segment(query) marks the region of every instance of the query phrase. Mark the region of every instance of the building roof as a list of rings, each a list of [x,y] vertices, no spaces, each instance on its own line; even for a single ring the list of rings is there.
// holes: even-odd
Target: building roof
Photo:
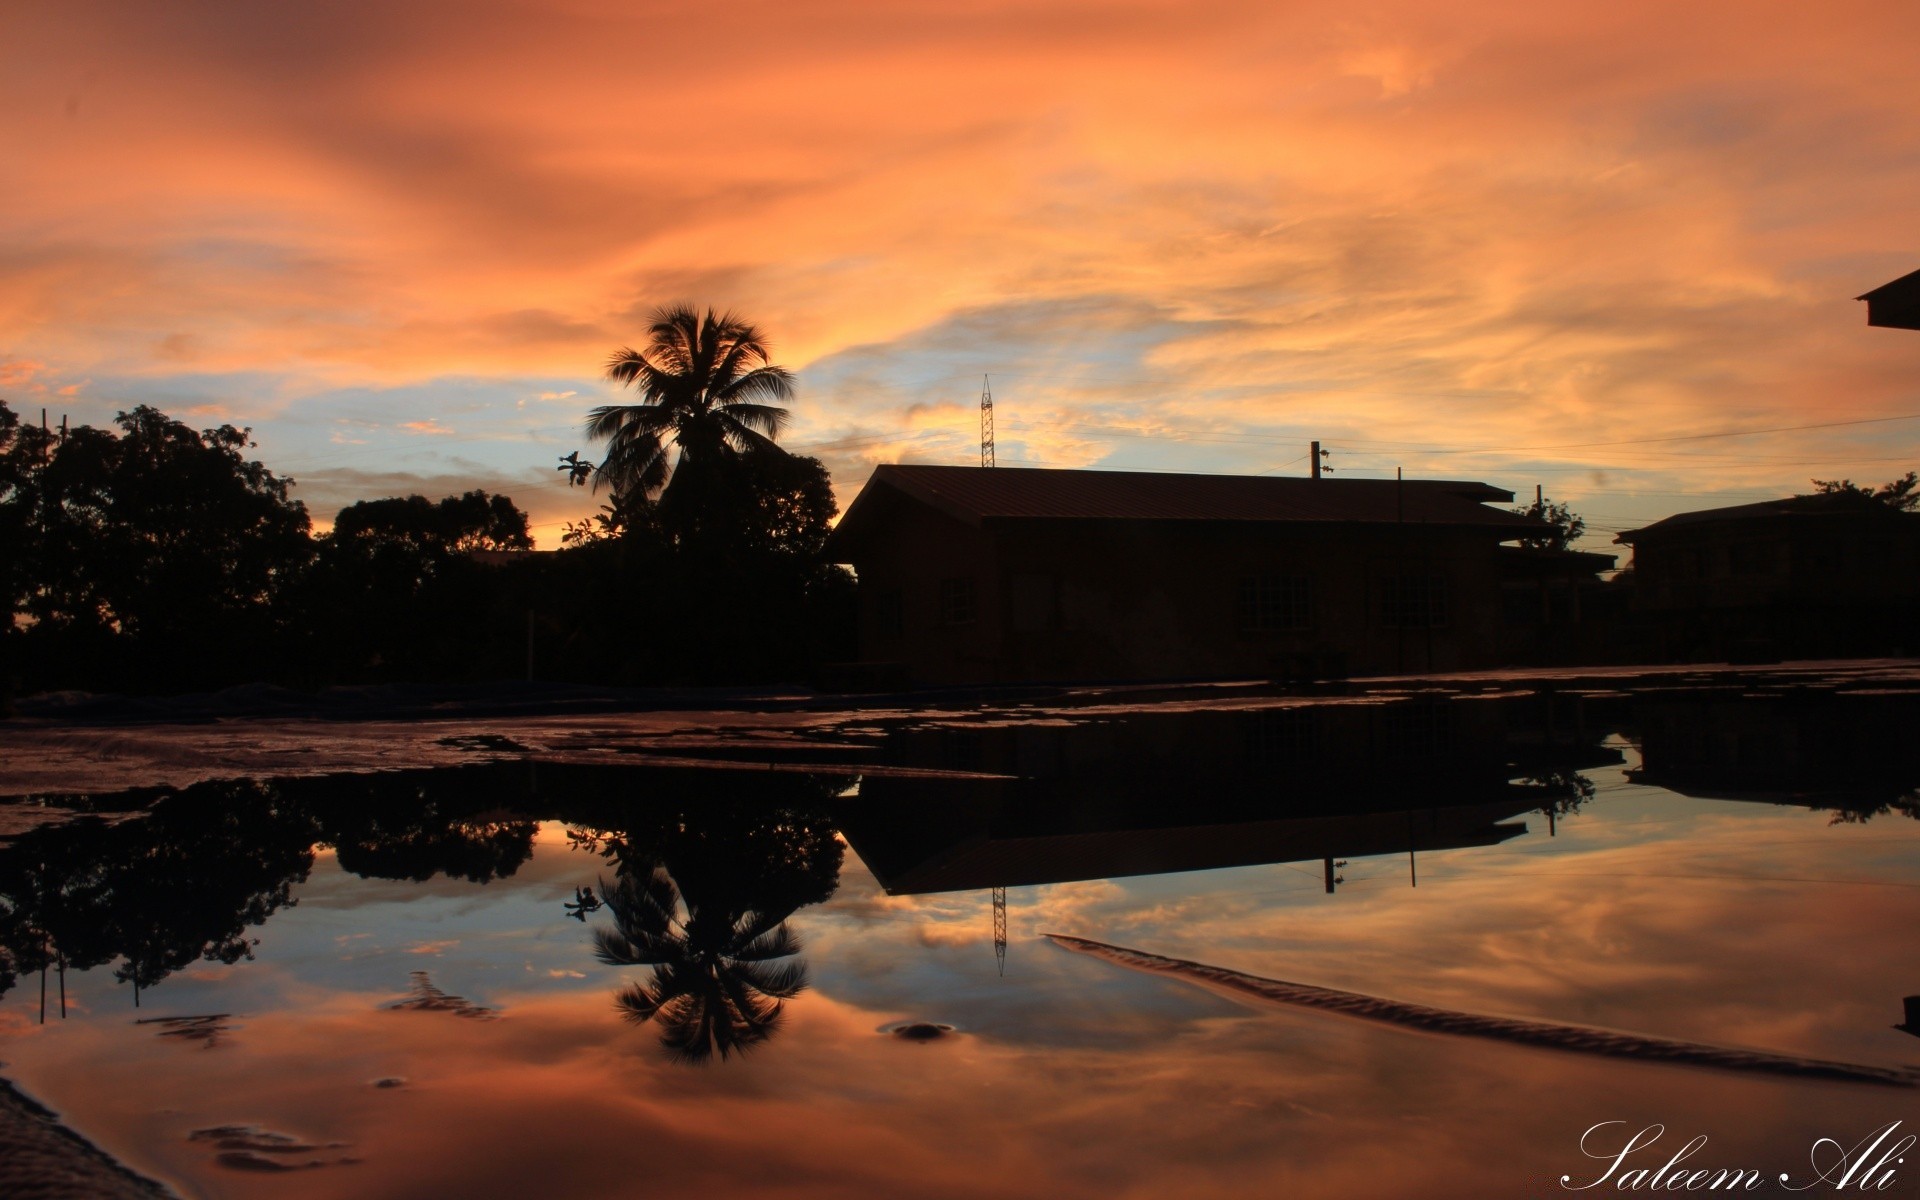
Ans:
[[[1865,301],[1888,297],[1913,295],[1920,292],[1920,270],[1916,270],[1860,295],[1855,299]]]
[[[882,465],[854,501],[836,531],[836,542],[857,534],[876,517],[877,497],[892,492],[929,505],[970,525],[1019,520],[1110,520],[1248,522],[1406,523],[1498,529],[1510,537],[1525,536],[1544,527],[1537,519],[1487,506],[1487,502],[1511,503],[1513,493],[1480,482],[1425,480],[1373,480],[1017,468]]]
[[[1868,325],[1920,330],[1920,271],[1915,271],[1862,294],[1855,299],[1868,302]]]
[[[1756,520],[1815,520],[1841,518],[1894,521],[1920,519],[1920,514],[1903,512],[1861,495],[1848,493],[1822,494],[1789,497],[1747,504],[1676,514],[1641,529],[1621,532],[1614,541],[1630,545],[1648,533],[1663,533],[1690,526]]]

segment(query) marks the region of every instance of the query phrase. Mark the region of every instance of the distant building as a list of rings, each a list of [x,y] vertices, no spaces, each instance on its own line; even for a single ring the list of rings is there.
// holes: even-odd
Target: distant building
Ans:
[[[1868,325],[1875,326],[1920,330],[1920,271],[1915,271],[1872,290],[1855,299],[1868,303]]]
[[[829,540],[829,558],[854,566],[859,578],[861,656],[870,663],[900,663],[920,683],[1293,677],[1465,669],[1500,664],[1512,656],[1502,544],[1542,535],[1545,524],[1488,503],[1512,503],[1512,493],[1474,481],[1313,479],[974,467],[880,466]],[[1547,569],[1525,580],[1536,609],[1558,575]]]
[[[1671,661],[1768,661],[1783,658],[1855,657],[1920,652],[1920,514],[1902,512],[1866,497],[1845,493],[1806,496],[1679,514],[1638,530],[1622,532],[1616,540],[1633,548],[1633,608],[1644,618],[1656,658]]]

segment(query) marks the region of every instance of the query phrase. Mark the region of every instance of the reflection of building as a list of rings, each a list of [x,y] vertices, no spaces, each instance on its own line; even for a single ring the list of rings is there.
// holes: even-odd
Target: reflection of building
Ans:
[[[1526,830],[1510,819],[1541,807],[1543,790],[1509,780],[1620,761],[1617,752],[1587,744],[1511,743],[1500,704],[1409,700],[1367,704],[1328,703],[1238,711],[1134,712],[1066,725],[1041,723],[934,729],[898,735],[888,757],[901,764],[997,773],[999,779],[868,776],[858,798],[838,808],[838,825],[886,890],[918,893],[1377,855],[1497,844]]]
[[[1910,793],[1920,782],[1920,743],[1912,735],[1920,720],[1920,696],[1815,691],[1770,697],[1711,694],[1644,695],[1634,707],[1642,765],[1628,774],[1635,782],[1701,798],[1769,801],[1864,812]]]
[[[862,657],[870,662],[905,662],[919,682],[1264,677],[1465,668],[1498,664],[1506,649],[1499,545],[1545,529],[1538,520],[1488,505],[1513,495],[1480,482],[1347,480],[883,465],[848,509],[828,549],[859,572]]]
[[[1806,496],[1679,514],[1616,539],[1633,547],[1634,606],[1649,622],[1661,659],[1689,661],[1752,660],[1905,653],[1920,646],[1915,604],[1920,604],[1920,514],[1902,512],[1863,496],[1842,493]]]
[[[921,894],[1307,861],[1319,861],[1497,844],[1526,832],[1526,825],[1511,819],[1539,807],[1524,795],[1479,805],[1210,824],[1134,828],[1087,822],[1079,828],[1026,828],[1000,814],[997,790],[983,784],[971,790],[970,802],[931,821],[927,812],[889,822],[875,811],[844,819],[843,827],[851,845],[889,894]]]

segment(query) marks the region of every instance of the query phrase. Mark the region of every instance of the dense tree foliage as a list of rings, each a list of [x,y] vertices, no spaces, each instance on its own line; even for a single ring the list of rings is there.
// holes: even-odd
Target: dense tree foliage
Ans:
[[[493,668],[494,674],[514,674],[520,663],[521,606],[502,597],[500,571],[474,558],[474,551],[525,550],[533,547],[526,517],[509,498],[475,491],[433,502],[419,495],[355,503],[337,514],[332,531],[319,541],[317,564],[298,603],[312,644],[306,658],[326,675],[360,680],[431,679],[460,675],[468,663]],[[505,653],[487,653],[498,642]]]
[[[1864,501],[1868,500],[1898,511],[1912,511],[1920,506],[1920,474],[1910,471],[1900,478],[1881,485],[1877,488],[1856,484],[1849,479],[1833,480],[1812,480],[1818,495],[1838,495],[1854,497]]]
[[[1535,549],[1564,550],[1583,535],[1586,528],[1584,519],[1566,504],[1555,502],[1543,496],[1530,505],[1511,509],[1515,513],[1544,521],[1551,528],[1540,537],[1522,539],[1520,544]]]
[[[527,516],[507,497],[479,491],[433,500],[416,494],[350,504],[317,538],[287,481],[247,456],[248,434],[230,426],[197,432],[151,408],[136,408],[105,430],[80,426],[63,435],[26,424],[0,402],[0,576],[11,618],[0,626],[0,696],[55,688],[139,692],[199,690],[255,681],[296,685],[521,678],[531,664],[539,678],[626,684],[703,684],[802,679],[813,663],[851,654],[853,610],[851,576],[819,560],[836,509],[829,478],[818,460],[779,453],[713,453],[676,494],[618,491],[598,519],[573,528],[560,553],[533,554]]]
[[[309,565],[314,551],[306,509],[288,496],[289,483],[248,457],[248,431],[227,426],[198,432],[145,405],[117,417],[117,432],[81,426],[63,436],[23,425],[0,404],[0,537],[8,540],[9,637],[28,661],[74,685],[95,686],[144,677],[186,687],[229,680],[240,662],[260,658],[282,639],[290,612],[285,600]]]

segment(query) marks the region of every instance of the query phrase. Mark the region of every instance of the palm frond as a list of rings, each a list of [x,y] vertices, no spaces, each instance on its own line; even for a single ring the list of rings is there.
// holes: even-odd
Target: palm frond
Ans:
[[[762,368],[770,365],[768,349],[757,330],[743,325],[739,336],[734,338],[716,364],[713,373],[713,378],[723,391],[741,376],[754,370],[756,364]]]
[[[739,941],[731,957],[741,962],[758,962],[787,957],[800,953],[803,947],[800,937],[783,923]]]
[[[624,385],[631,384],[646,373],[651,366],[644,354],[629,347],[623,347],[610,355],[605,368],[605,376],[609,379]]]
[[[646,1022],[657,1015],[661,1008],[661,998],[643,984],[635,982],[629,985],[616,994],[615,1007],[626,1020],[637,1024]]]
[[[808,967],[804,962],[797,961],[780,964],[762,963],[739,963],[735,970],[740,981],[762,995],[784,999],[792,998],[809,987],[810,977]]]
[[[727,382],[718,392],[717,399],[728,404],[767,401],[785,402],[793,398],[795,390],[794,376],[782,366],[765,365]]]
[[[666,960],[651,943],[649,939],[638,939],[627,936],[618,930],[597,926],[592,931],[595,959],[605,965],[620,966],[654,965]]]
[[[764,454],[776,456],[785,456],[787,452],[765,435],[732,417],[727,411],[716,412],[715,417],[722,430],[726,444],[743,454]]]
[[[790,415],[787,409],[753,403],[735,403],[721,405],[717,410],[750,428],[765,434],[770,438],[777,438]]]
[[[694,369],[695,353],[700,331],[700,318],[692,307],[684,304],[677,304],[656,309],[649,330],[649,346],[664,367],[676,373],[689,373]]]

